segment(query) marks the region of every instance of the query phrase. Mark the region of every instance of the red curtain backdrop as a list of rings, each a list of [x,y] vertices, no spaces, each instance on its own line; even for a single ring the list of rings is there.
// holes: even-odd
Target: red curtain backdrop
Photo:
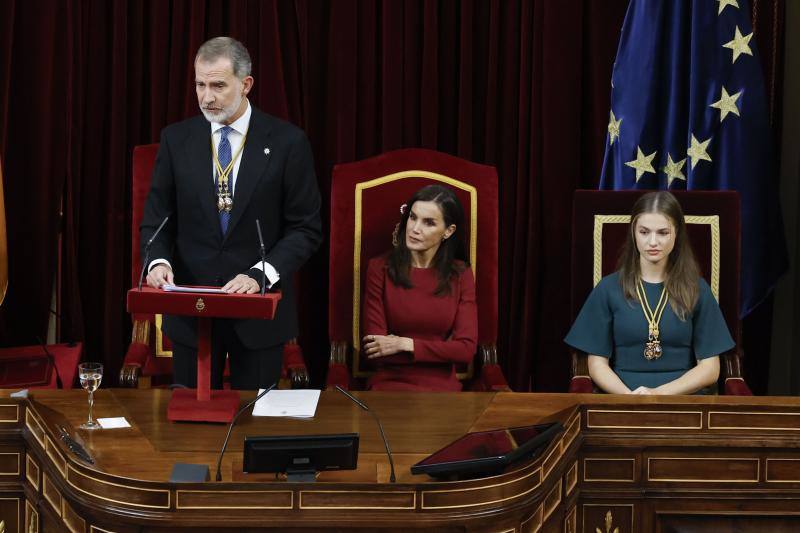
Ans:
[[[0,152],[4,162],[10,258],[10,289],[0,314],[2,345],[29,344],[45,333],[58,251],[57,228],[63,229],[62,333],[65,339],[85,339],[86,358],[104,361],[112,384],[131,334],[124,298],[130,276],[130,159],[133,145],[157,142],[161,127],[198,113],[192,85],[194,52],[205,39],[226,33],[244,42],[252,54],[256,84],[250,100],[256,107],[304,127],[313,145],[322,198],[329,198],[331,166],[403,147],[428,147],[497,167],[501,185],[500,348],[505,372],[514,390],[565,391],[569,365],[562,339],[569,326],[568,281],[571,191],[595,187],[602,157],[609,102],[610,73],[628,0],[297,1],[207,1],[6,0],[0,4]],[[327,363],[327,241],[301,273],[301,341],[316,385],[322,383]],[[784,0],[759,0],[752,6],[762,53],[775,115],[779,118]],[[771,317],[765,316],[752,337],[768,340]]]

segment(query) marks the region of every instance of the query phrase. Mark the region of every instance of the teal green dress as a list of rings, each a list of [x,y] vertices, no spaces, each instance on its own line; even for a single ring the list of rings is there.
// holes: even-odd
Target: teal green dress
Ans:
[[[643,354],[645,344],[648,339],[648,325],[639,302],[625,299],[619,279],[619,274],[615,272],[605,278],[593,289],[565,339],[567,344],[586,353],[610,358],[610,366],[630,390],[642,386],[652,388],[673,381],[695,366],[697,360],[712,357],[728,351],[735,346],[718,305],[706,281],[701,278],[699,282],[699,299],[692,313],[685,321],[681,321],[668,303],[660,323],[660,336],[663,352],[659,359],[647,361]],[[663,288],[663,283],[643,283],[650,308],[655,308]]]

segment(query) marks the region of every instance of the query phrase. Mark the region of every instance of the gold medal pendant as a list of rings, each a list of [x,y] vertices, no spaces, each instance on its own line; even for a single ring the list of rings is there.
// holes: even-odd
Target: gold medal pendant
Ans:
[[[660,358],[662,354],[662,349],[661,344],[659,340],[651,337],[651,340],[645,344],[644,355],[645,359],[652,360]]]

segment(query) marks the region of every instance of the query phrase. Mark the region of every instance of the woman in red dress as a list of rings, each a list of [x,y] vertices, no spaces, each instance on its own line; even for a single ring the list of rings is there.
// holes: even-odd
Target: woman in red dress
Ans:
[[[477,344],[477,316],[474,275],[468,266],[462,230],[463,210],[455,194],[449,189],[440,185],[429,185],[417,191],[403,207],[394,250],[369,261],[365,292],[363,349],[367,358],[375,362],[378,369],[367,384],[371,390],[455,391],[462,389],[456,376],[455,364],[467,364],[473,360]]]

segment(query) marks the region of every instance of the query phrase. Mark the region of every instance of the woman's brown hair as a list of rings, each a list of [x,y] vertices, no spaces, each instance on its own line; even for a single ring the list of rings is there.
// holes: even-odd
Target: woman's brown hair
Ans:
[[[666,268],[665,286],[672,309],[681,320],[685,320],[691,313],[700,297],[698,284],[700,272],[690,244],[682,210],[675,196],[666,191],[657,191],[645,194],[638,199],[631,210],[630,229],[620,257],[618,266],[620,281],[624,295],[629,300],[638,301],[636,288],[641,276],[640,256],[636,243],[635,229],[638,218],[644,214],[660,214],[668,219],[676,231],[674,248],[669,255]]]

